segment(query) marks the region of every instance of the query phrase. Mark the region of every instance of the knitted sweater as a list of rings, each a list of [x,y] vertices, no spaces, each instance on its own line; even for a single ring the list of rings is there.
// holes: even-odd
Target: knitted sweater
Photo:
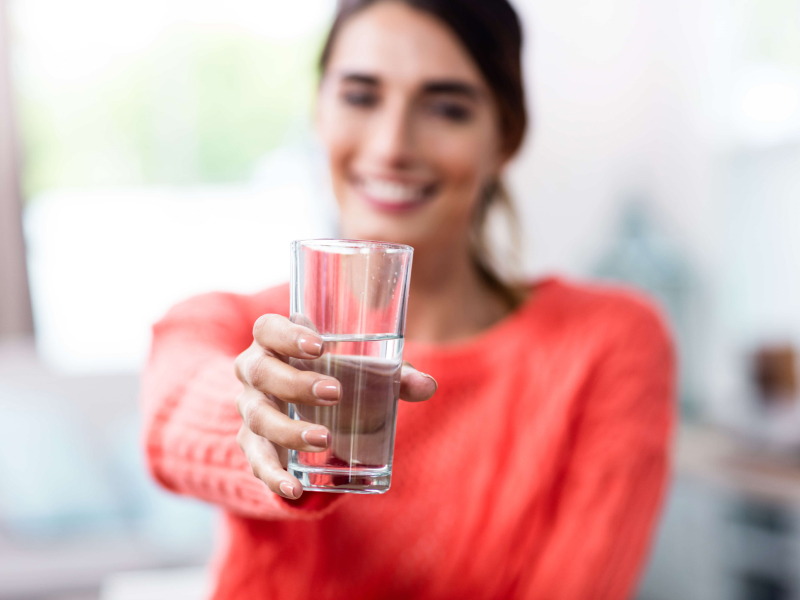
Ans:
[[[650,542],[667,479],[669,442],[673,421],[674,364],[672,346],[661,319],[646,301],[629,292],[546,279],[535,285],[529,299],[510,316],[468,341],[445,344],[405,343],[404,359],[436,378],[440,387],[431,401],[399,404],[392,487],[386,494],[374,496],[306,492],[298,501],[288,501],[273,493],[253,475],[235,439],[241,423],[233,402],[242,388],[234,374],[233,359],[251,344],[253,322],[263,313],[288,314],[289,292],[286,284],[251,296],[217,293],[196,297],[174,307],[154,328],[153,350],[143,378],[146,453],[151,474],[167,489],[213,502],[226,512],[227,544],[221,551],[214,598],[227,600],[278,599],[538,599],[545,600],[625,599],[632,594]]]

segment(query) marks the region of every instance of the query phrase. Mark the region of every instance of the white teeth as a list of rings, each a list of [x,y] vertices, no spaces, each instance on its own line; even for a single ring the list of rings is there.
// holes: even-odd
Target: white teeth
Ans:
[[[363,181],[363,189],[365,194],[379,201],[390,203],[400,203],[416,201],[422,197],[423,193],[423,187],[379,179],[374,179],[370,178]]]

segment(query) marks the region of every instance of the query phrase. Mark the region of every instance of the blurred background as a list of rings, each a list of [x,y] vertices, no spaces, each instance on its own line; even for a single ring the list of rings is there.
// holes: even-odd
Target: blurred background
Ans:
[[[198,502],[162,493],[147,479],[139,446],[138,377],[150,344],[149,326],[178,300],[210,289],[250,292],[287,280],[290,240],[334,235],[335,217],[321,152],[310,125],[317,59],[334,0],[108,1],[0,0],[0,599],[111,600],[203,598],[216,527],[215,511]],[[523,270],[529,277],[552,273],[623,282],[645,289],[658,298],[676,331],[681,357],[681,425],[675,441],[674,480],[638,599],[800,599],[800,2],[796,0],[515,0],[527,33],[525,75],[535,125],[509,177],[524,231]]]

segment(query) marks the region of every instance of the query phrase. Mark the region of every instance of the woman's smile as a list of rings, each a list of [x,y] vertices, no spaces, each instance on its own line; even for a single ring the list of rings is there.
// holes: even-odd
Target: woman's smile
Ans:
[[[351,189],[365,202],[372,208],[379,211],[395,213],[406,213],[422,207],[434,199],[439,188],[438,182],[414,180],[405,177],[353,174],[349,179]]]

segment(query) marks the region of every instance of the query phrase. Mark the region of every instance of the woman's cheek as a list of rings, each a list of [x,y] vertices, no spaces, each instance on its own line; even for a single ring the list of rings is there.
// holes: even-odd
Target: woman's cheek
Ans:
[[[432,163],[437,165],[437,170],[445,180],[446,186],[455,197],[461,207],[465,204],[465,196],[470,199],[476,196],[483,182],[487,177],[487,157],[480,147],[480,141],[473,136],[452,136],[448,141],[440,140],[434,145],[429,146],[429,159]]]
[[[336,119],[334,115],[330,115],[327,119],[324,125],[323,134],[323,142],[332,158],[338,160],[352,152],[356,144],[357,137],[357,133],[353,126],[349,125],[346,119]]]
[[[331,154],[340,154],[353,151],[366,125],[364,116],[355,111],[344,108],[336,100],[326,99],[324,103],[320,108],[320,133],[323,143]]]
[[[358,147],[357,131],[342,121],[329,117],[320,131],[323,144],[327,151],[331,178],[335,193],[339,198],[347,182],[348,167]]]
[[[466,127],[461,130],[439,131],[437,135],[429,135],[424,145],[428,150],[429,159],[439,164],[440,168],[445,169],[449,172],[460,175],[484,171],[492,150],[487,151],[487,142],[491,143],[491,138],[487,138],[479,127]]]

